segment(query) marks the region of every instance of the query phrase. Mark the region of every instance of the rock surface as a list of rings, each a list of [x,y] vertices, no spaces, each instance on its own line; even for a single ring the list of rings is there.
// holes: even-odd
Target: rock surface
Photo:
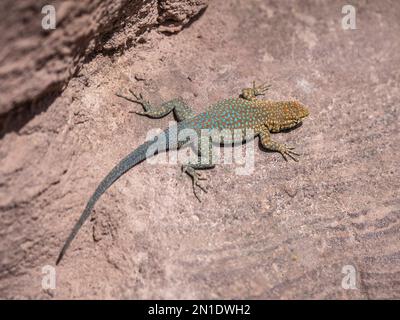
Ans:
[[[57,96],[66,86],[70,78],[78,73],[83,63],[87,62],[97,53],[113,56],[143,40],[142,35],[157,25],[161,31],[171,33],[179,31],[206,6],[207,0],[153,0],[147,1],[113,0],[51,1],[55,11],[55,29],[42,29],[42,22],[48,21],[49,13],[46,8],[48,1],[42,0],[36,1],[28,0],[22,1],[4,0],[0,6],[0,56],[0,117],[14,108],[18,112],[38,111],[39,107],[36,101],[42,102],[46,98]],[[10,118],[15,116],[15,112],[8,115]],[[47,106],[54,99],[48,99]],[[9,129],[0,127],[3,131]]]
[[[79,52],[86,52],[93,40],[92,54],[63,88],[49,100],[38,99],[36,107],[41,111],[17,128],[11,126],[0,142],[0,298],[359,298],[400,298],[400,182],[399,165],[400,43],[400,1],[361,2],[356,5],[357,30],[344,30],[341,24],[343,3],[339,1],[322,2],[317,0],[304,2],[231,0],[212,2],[202,16],[179,33],[169,36],[160,31],[181,29],[177,20],[185,23],[197,10],[189,9],[199,1],[187,1],[189,16],[180,15],[173,1],[162,15],[152,10],[153,1],[145,2],[148,9],[130,8],[128,18],[110,13],[109,19],[117,22],[130,21],[132,28],[94,27],[90,37],[85,33],[86,15],[74,22],[75,32],[83,32],[86,45]],[[220,98],[237,95],[241,88],[249,85],[253,79],[273,84],[267,96],[270,100],[298,99],[310,107],[311,115],[299,129],[276,135],[275,139],[295,146],[302,155],[299,163],[283,161],[280,155],[255,150],[254,173],[238,176],[235,165],[221,165],[207,173],[209,188],[200,205],[193,196],[189,179],[180,175],[179,165],[143,163],[122,177],[97,203],[92,219],[84,225],[61,264],[56,269],[56,290],[42,288],[42,267],[52,265],[64,240],[99,181],[121,158],[144,141],[150,130],[167,126],[172,117],[156,120],[140,117],[132,112],[140,108],[115,96],[115,92],[131,87],[155,103],[181,95],[199,112]],[[5,98],[1,95],[3,111],[10,110],[10,106],[36,96],[48,87],[31,73],[24,75],[11,74],[1,87],[12,89]],[[63,59],[59,68],[46,55],[41,58],[44,72],[67,80],[68,70],[75,70],[74,62]],[[139,25],[153,25],[149,14],[163,22],[160,28],[138,33]],[[348,278],[354,270],[356,289],[345,290]],[[103,12],[98,1],[93,1],[92,14]],[[37,51],[29,53],[30,60],[39,59]],[[108,30],[113,31],[106,39],[98,40]],[[15,70],[25,65],[17,60]],[[136,44],[124,46],[130,40]]]

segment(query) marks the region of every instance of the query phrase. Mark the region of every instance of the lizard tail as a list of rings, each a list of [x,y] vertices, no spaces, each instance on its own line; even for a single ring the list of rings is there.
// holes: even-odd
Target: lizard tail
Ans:
[[[90,215],[93,208],[96,202],[107,189],[126,172],[133,167],[146,159],[146,154],[150,147],[154,144],[156,140],[153,140],[146,142],[140,146],[119,162],[100,183],[89,200],[83,212],[71,231],[62,248],[56,261],[56,265],[58,265],[72,241],[74,239],[80,228]],[[160,145],[156,145],[159,147],[157,150],[158,152],[173,148],[175,146],[173,141],[169,141],[169,128],[163,133],[166,138],[165,148],[160,150]],[[150,154],[153,155],[157,152]]]

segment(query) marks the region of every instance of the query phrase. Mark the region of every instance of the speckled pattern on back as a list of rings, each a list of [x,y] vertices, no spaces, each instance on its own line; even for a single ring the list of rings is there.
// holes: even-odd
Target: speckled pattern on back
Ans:
[[[253,129],[256,134],[262,132],[266,126],[270,128],[272,132],[278,132],[293,121],[300,120],[303,115],[303,111],[298,102],[294,101],[281,101],[277,102],[266,100],[248,100],[241,98],[230,98],[219,101],[211,106],[206,112],[202,113],[187,121],[188,127],[195,129]],[[279,125],[280,129],[275,128]]]

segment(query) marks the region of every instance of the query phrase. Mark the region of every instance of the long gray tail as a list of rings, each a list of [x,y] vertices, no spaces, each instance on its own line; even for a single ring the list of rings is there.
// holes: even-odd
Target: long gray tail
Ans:
[[[74,239],[80,228],[90,215],[93,208],[96,202],[107,189],[126,172],[133,167],[146,159],[146,155],[149,148],[157,141],[156,139],[144,143],[119,162],[101,182],[89,200],[84,210],[79,219],[74,226],[71,232],[65,242],[60,252],[55,265],[58,265],[72,241]],[[165,148],[162,148],[162,144],[157,144],[157,151],[164,151],[168,149],[172,149],[176,147],[176,143],[173,141],[169,141],[169,133],[171,128],[177,129],[177,126],[164,130],[163,133],[166,139]]]

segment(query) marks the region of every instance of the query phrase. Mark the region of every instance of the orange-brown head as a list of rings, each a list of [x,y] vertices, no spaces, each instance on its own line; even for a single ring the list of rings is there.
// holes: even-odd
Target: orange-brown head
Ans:
[[[267,126],[271,132],[280,132],[278,131],[289,129],[294,127],[301,123],[303,118],[307,117],[309,115],[309,111],[307,107],[297,101],[281,101],[272,103],[268,107],[268,115]]]

